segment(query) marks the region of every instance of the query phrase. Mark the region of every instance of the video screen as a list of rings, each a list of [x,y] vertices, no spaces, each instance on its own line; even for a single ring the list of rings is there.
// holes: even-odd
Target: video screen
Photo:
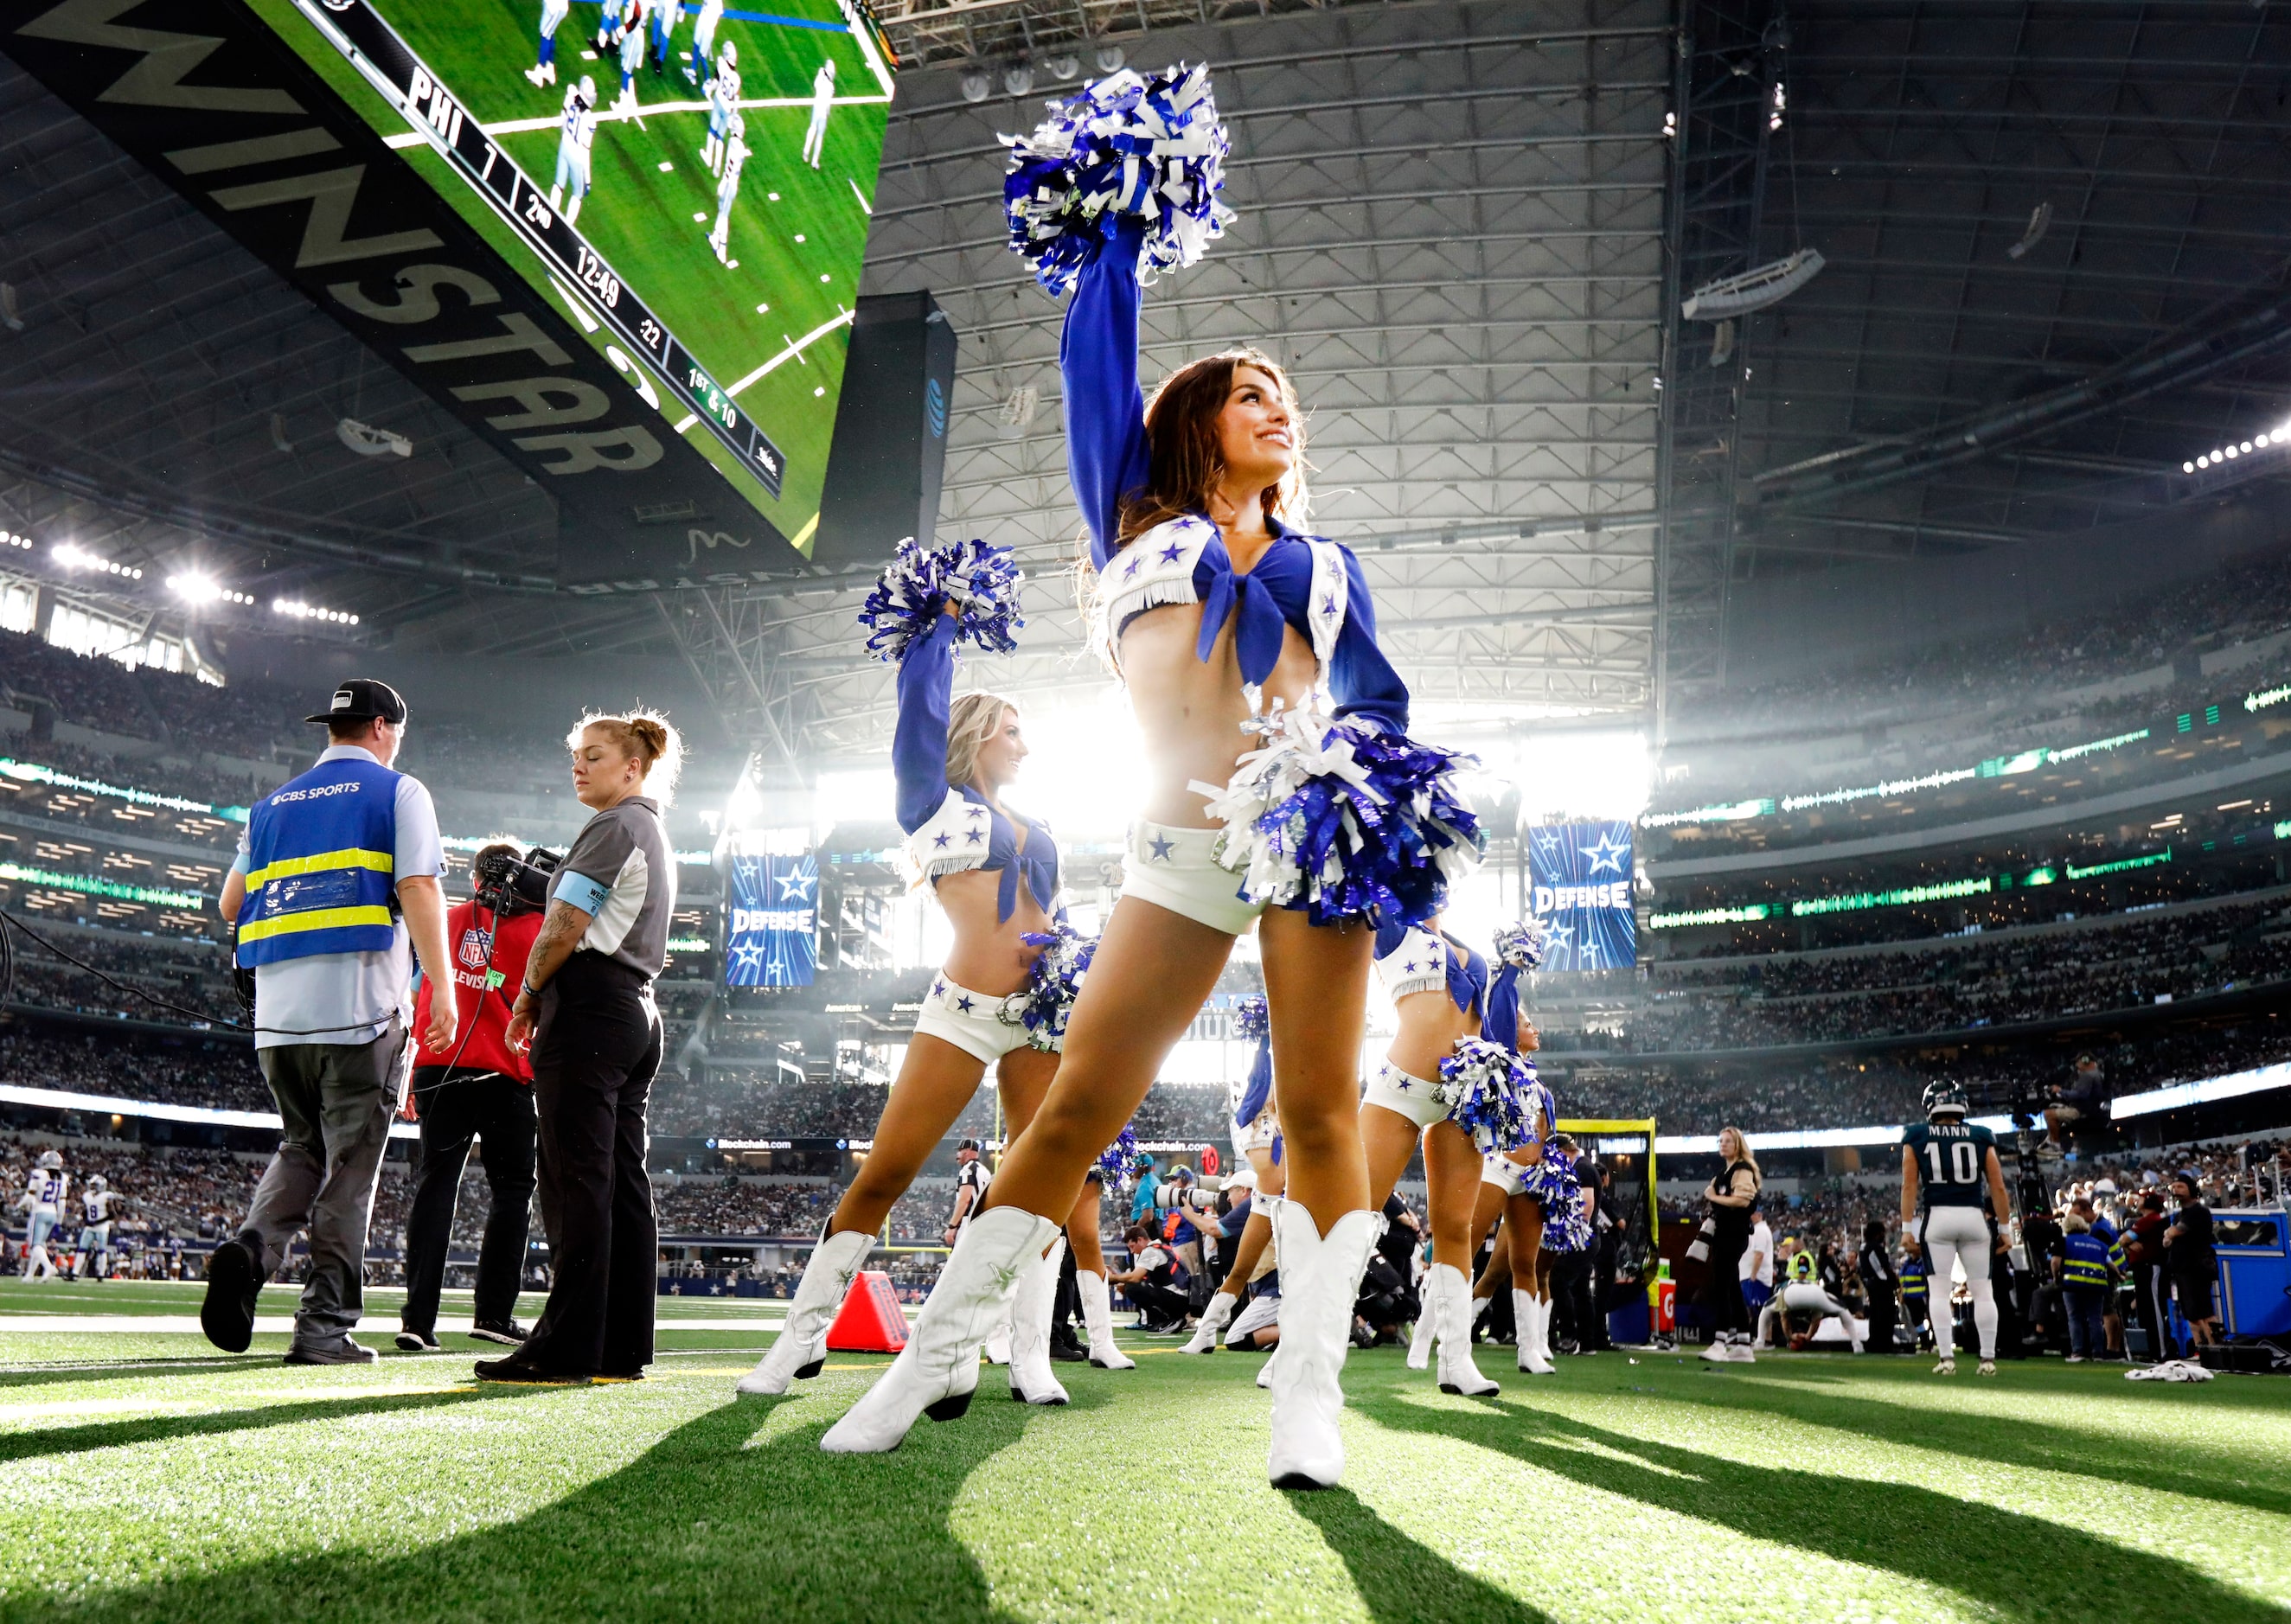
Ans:
[[[773,10],[678,0],[252,0],[263,17],[527,279],[562,307],[623,376],[792,544],[808,554],[814,537],[892,90],[889,54],[865,11],[831,0],[771,0]]]

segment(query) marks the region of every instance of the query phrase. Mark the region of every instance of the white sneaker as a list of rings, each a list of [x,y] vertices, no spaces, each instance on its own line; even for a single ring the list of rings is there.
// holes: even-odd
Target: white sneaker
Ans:
[[[1948,1356],[1941,1359],[1933,1367],[1933,1373],[1945,1376],[1953,1376],[1956,1372],[1956,1362],[1953,1356]]]
[[[1215,1352],[1219,1334],[1231,1318],[1237,1298],[1231,1294],[1218,1291],[1212,1293],[1190,1339],[1178,1352],[1188,1355],[1206,1355]]]
[[[1757,1363],[1754,1344],[1746,1334],[1737,1333],[1730,1345],[1729,1361],[1735,1363]]]
[[[2072,1353],[2066,1357],[2065,1363],[2070,1364],[2081,1363],[2086,1362],[2084,1355]]]
[[[1979,1362],[1976,1374],[1986,1377],[1995,1377],[1998,1372],[1996,1363],[1993,1359],[1984,1358]]]
[[[1731,1346],[1720,1333],[1701,1349],[1699,1357],[1704,1361],[1716,1363],[1729,1363],[1732,1359]]]

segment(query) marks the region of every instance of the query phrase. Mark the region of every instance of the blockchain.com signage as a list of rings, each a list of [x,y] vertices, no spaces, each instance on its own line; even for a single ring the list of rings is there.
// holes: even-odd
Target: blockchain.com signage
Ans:
[[[816,968],[819,880],[815,854],[736,856],[728,858],[728,910],[725,961],[727,984],[729,987],[782,987],[811,985]]]
[[[1636,965],[1636,926],[1632,896],[1633,869],[1632,824],[1625,821],[1531,825],[1529,831],[1531,910],[1547,929],[1545,972],[1611,969]]]

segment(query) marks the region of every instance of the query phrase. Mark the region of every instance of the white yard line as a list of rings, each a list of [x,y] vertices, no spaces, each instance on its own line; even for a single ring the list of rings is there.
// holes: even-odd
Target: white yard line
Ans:
[[[703,100],[646,104],[632,110],[617,110],[608,106],[597,111],[597,123],[626,122],[647,115],[682,112],[708,112],[711,104]],[[487,136],[547,131],[559,127],[562,115],[510,120],[479,126]],[[736,107],[742,110],[799,109],[808,109],[813,104],[811,96],[737,100]],[[422,131],[410,131],[384,137],[386,145],[398,150],[427,144],[430,138]],[[832,106],[888,105],[890,96],[834,97]]]
[[[129,1315],[11,1314],[0,1316],[0,1334],[196,1334],[201,1331],[197,1315]],[[783,1319],[712,1317],[686,1318],[663,1314],[655,1323],[658,1331],[776,1331],[784,1323]],[[257,1333],[287,1333],[294,1329],[293,1316],[264,1314],[257,1316],[253,1328]],[[394,1336],[396,1327],[385,1317],[370,1316],[356,1333],[370,1339]],[[445,1333],[467,1334],[471,1322],[464,1316],[439,1316],[435,1330]]]
[[[729,397],[736,397],[747,388],[790,360],[798,358],[809,345],[832,332],[852,322],[855,312],[848,310],[800,338],[792,341],[780,352],[749,374],[727,388],[725,392]]]

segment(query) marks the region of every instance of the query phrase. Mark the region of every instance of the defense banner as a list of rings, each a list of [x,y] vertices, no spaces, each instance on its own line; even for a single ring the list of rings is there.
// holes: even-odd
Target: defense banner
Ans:
[[[1636,966],[1636,923],[1633,903],[1633,828],[1628,821],[1535,824],[1529,829],[1531,910],[1547,930],[1545,972],[1609,969]]]
[[[725,960],[727,987],[808,986],[814,982],[816,961],[818,873],[816,854],[735,856],[728,858],[728,902]]]

